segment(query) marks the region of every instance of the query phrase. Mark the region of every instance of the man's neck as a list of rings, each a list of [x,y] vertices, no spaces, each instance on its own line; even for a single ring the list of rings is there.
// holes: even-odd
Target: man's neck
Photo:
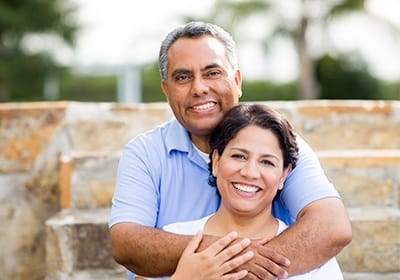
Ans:
[[[205,153],[209,154],[210,152],[209,142],[209,137],[200,137],[191,135],[190,137],[193,144],[196,148]]]

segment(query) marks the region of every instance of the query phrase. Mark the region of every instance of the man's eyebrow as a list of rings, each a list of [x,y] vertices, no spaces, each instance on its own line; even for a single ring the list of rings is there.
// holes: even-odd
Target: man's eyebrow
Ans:
[[[179,69],[175,69],[171,74],[171,77],[174,77],[179,74],[189,74],[193,72],[189,70],[184,68],[177,68]],[[206,65],[203,69],[202,67],[201,71],[206,71],[210,69],[218,68],[222,69],[222,67],[217,63],[213,63],[208,65]]]
[[[200,70],[204,71],[215,68],[222,68],[219,64],[215,63],[211,63],[213,64],[210,64],[206,66],[202,69]]]

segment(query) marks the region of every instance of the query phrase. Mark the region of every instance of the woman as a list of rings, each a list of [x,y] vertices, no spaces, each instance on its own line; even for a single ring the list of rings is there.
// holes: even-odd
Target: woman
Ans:
[[[286,229],[287,225],[273,216],[272,211],[272,202],[277,193],[282,189],[286,177],[296,165],[298,151],[295,134],[289,122],[278,112],[269,107],[262,105],[250,105],[242,104],[231,109],[225,116],[223,120],[211,135],[210,142],[211,151],[209,164],[211,173],[210,184],[216,186],[221,196],[221,204],[216,213],[198,220],[168,225],[164,230],[184,234],[192,234],[197,233],[186,249],[181,258],[176,271],[170,278],[175,280],[186,279],[242,279],[247,275],[247,271],[229,272],[234,268],[238,267],[252,257],[251,251],[232,261],[226,258],[224,248],[238,236],[254,239],[269,240]],[[343,279],[340,269],[335,259],[332,259],[320,267],[307,273],[289,278],[290,279]],[[195,252],[201,241],[202,233],[217,236],[225,236],[202,252]],[[243,239],[233,250],[240,251],[248,245],[248,239]]]

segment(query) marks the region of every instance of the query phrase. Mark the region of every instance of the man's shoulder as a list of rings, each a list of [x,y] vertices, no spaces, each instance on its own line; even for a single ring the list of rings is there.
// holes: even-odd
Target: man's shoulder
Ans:
[[[140,142],[148,144],[154,143],[155,145],[159,145],[159,143],[163,143],[167,139],[168,135],[177,130],[178,128],[177,122],[174,118],[161,124],[149,130],[143,132],[137,135],[129,141],[127,145],[134,143]]]
[[[152,129],[142,133],[138,135],[129,141],[125,146],[125,150],[130,150],[136,153],[142,154],[143,153],[148,155],[151,154],[158,154],[158,156],[165,155],[169,154],[172,150],[177,150],[181,151],[186,152],[190,149],[190,139],[187,134],[187,131],[179,123],[175,118],[170,119],[172,120],[167,121]]]

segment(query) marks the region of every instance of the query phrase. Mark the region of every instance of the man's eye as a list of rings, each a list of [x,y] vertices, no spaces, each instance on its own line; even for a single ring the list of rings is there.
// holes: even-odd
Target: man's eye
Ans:
[[[188,79],[188,75],[179,75],[175,77],[175,80],[178,81],[183,81]]]
[[[179,73],[174,76],[175,81],[179,83],[183,83],[191,79],[192,77],[193,76],[189,73]]]
[[[220,74],[220,71],[210,71],[209,73],[208,71],[208,76],[210,77],[214,77],[212,78],[220,76],[221,72]]]

